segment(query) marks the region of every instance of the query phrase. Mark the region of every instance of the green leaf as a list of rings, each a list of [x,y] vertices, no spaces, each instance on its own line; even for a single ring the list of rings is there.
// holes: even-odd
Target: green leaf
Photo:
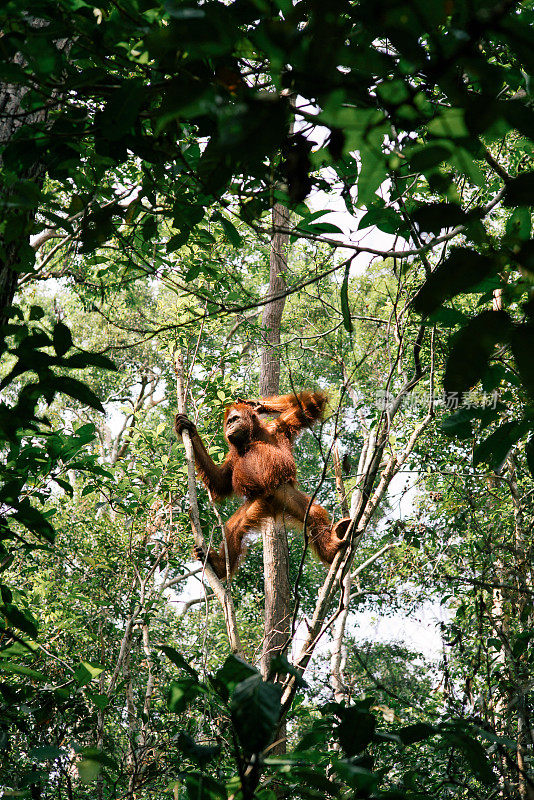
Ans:
[[[343,230],[338,226],[332,223],[326,222],[316,222],[309,224],[300,222],[297,228],[300,231],[314,235],[329,234],[343,235]]]
[[[230,707],[234,725],[244,751],[249,754],[262,752],[272,740],[280,716],[282,687],[278,684],[274,684],[263,681],[260,675],[256,674],[249,677],[237,684],[232,693]]]
[[[237,684],[249,677],[259,675],[258,671],[244,660],[232,654],[228,656],[223,665],[213,676],[212,681],[223,698],[227,700]]]
[[[166,645],[162,645],[158,647],[169,659],[176,666],[187,671],[194,680],[198,681],[198,674],[189,664],[183,655],[173,648]]]
[[[346,269],[340,292],[340,301],[344,327],[349,333],[353,333],[353,328],[348,297],[348,288],[350,269],[350,263]]]
[[[342,759],[333,762],[333,771],[344,781],[350,786],[357,791],[356,797],[369,797],[378,784],[378,775],[372,773],[369,769],[354,763],[348,759]]]
[[[43,674],[25,666],[11,662],[6,662],[2,659],[0,659],[0,672],[2,672],[20,675],[28,677],[34,680],[45,682],[48,680],[46,675]]]
[[[109,705],[110,699],[107,695],[96,692],[91,692],[86,690],[87,697],[93,702],[95,706],[101,710],[103,710]]]
[[[196,680],[188,678],[177,680],[173,680],[169,685],[167,696],[167,703],[169,710],[173,713],[182,713],[188,706],[192,702],[206,689]]]
[[[189,800],[227,800],[227,796],[226,787],[216,781],[211,777],[199,772],[187,773],[182,777],[186,787]]]
[[[0,606],[0,614],[4,615],[9,623],[11,625],[29,635],[31,638],[36,639],[38,635],[38,630],[37,623],[28,611],[22,611],[11,603],[6,603]]]
[[[510,451],[517,441],[523,437],[528,431],[531,425],[530,421],[526,420],[521,422],[507,422],[503,424],[475,448],[473,455],[473,465],[476,466],[481,463],[486,463],[495,471],[499,471],[504,463]]]
[[[363,216],[360,220],[358,226],[358,231],[369,227],[374,226],[387,233],[391,234],[395,234],[405,229],[406,227],[404,220],[393,208],[370,208]]]
[[[460,108],[446,108],[441,111],[440,115],[436,117],[427,124],[428,131],[437,137],[447,139],[462,138],[468,136],[468,132],[464,120],[464,110]]]
[[[447,393],[457,393],[461,395],[469,389],[475,386],[485,373],[496,344],[505,341],[509,335],[511,324],[510,316],[502,311],[485,311],[473,319],[454,336],[451,351],[447,361],[444,379],[444,388]]]
[[[513,243],[517,241],[524,241],[530,238],[532,231],[532,225],[530,209],[527,207],[519,207],[514,209],[506,223],[506,243]]]
[[[471,249],[462,247],[451,248],[449,256],[428,278],[416,295],[413,304],[416,311],[425,315],[434,311],[445,301],[476,286],[485,278],[495,273],[498,267],[494,260]]]
[[[46,746],[37,747],[31,750],[28,754],[28,758],[38,761],[56,760],[66,754],[66,751],[51,745],[44,745]]]
[[[101,751],[95,748],[85,748],[82,752],[82,760],[77,765],[78,770],[81,780],[86,783],[93,782],[99,775],[104,766],[116,773],[119,773],[119,766],[114,760]]]
[[[97,779],[101,771],[101,766],[97,761],[90,759],[82,759],[76,764],[80,780],[84,783],[92,783]]]
[[[220,220],[224,231],[227,238],[232,245],[237,248],[241,246],[242,242],[242,238],[241,236],[231,221],[229,220],[221,214]]]
[[[331,780],[318,771],[313,769],[299,766],[293,766],[291,770],[291,776],[297,779],[299,783],[302,787],[309,787],[319,792],[319,797],[339,797],[340,788],[339,784]]]
[[[81,661],[75,671],[73,677],[77,684],[81,687],[89,683],[100,675],[104,670],[104,668],[86,661]]]

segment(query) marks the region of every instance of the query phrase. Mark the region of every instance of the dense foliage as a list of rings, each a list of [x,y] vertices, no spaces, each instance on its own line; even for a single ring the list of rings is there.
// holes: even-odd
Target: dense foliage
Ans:
[[[39,798],[329,798],[534,797],[532,703],[534,398],[531,204],[534,182],[532,4],[506,0],[362,0],[106,1],[38,0],[31,7],[9,0],[0,8],[0,310],[2,366],[0,372],[0,796]],[[225,449],[219,420],[228,401],[258,394],[260,357],[270,339],[261,315],[267,302],[273,206],[286,208],[289,249],[279,352],[284,392],[316,385],[329,392],[331,406],[324,425],[300,439],[297,456],[301,484],[338,518],[346,491],[355,523],[343,593],[322,606],[324,571],[292,537],[289,573],[293,591],[293,641],[265,681],[256,667],[263,635],[263,563],[255,544],[231,585],[243,656],[229,655],[226,620],[191,557],[191,497],[183,448],[174,435],[177,352],[184,365],[190,410],[216,459]],[[375,642],[357,631],[356,619],[428,616],[439,605],[443,610],[441,654],[389,637]],[[200,520],[206,539],[220,535],[216,512],[205,492],[198,491]],[[298,643],[318,627],[308,655]],[[277,746],[287,720],[286,752]]]

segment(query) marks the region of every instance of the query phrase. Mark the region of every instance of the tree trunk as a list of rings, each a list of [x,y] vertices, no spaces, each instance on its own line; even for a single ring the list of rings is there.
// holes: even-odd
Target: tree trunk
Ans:
[[[283,525],[272,521],[265,525],[263,533],[265,609],[264,638],[262,657],[262,675],[267,678],[273,657],[287,649],[290,640],[291,604],[291,592],[289,580],[289,553],[286,532]],[[266,344],[261,356],[260,393],[262,397],[280,393],[280,330],[285,298],[281,297],[266,304],[262,319],[262,323],[265,333]],[[273,231],[271,243],[269,297],[274,297],[284,291],[287,260],[286,250],[288,239],[287,234],[278,232],[280,227],[288,228],[289,210],[277,203],[272,211]],[[270,751],[274,754],[285,752],[285,727],[280,733],[282,742]]]
[[[0,237],[0,325],[6,322],[7,310],[12,304],[21,270],[26,271],[33,266],[34,254],[29,242],[35,219],[35,208],[26,209],[16,206],[17,184],[12,188],[6,189],[7,182],[3,181],[3,189],[0,195],[0,208],[5,224],[4,231]],[[0,169],[2,165],[2,151],[20,128],[27,124],[45,123],[47,114],[46,109],[29,112],[24,109],[22,102],[29,88],[20,85],[0,84]],[[35,162],[25,170],[18,173],[17,177],[20,182],[30,181],[40,187],[45,173],[44,165],[39,162]],[[42,27],[48,23],[44,21],[29,18],[30,27]],[[18,53],[13,60],[18,64],[23,64],[23,57]],[[62,50],[65,46],[65,42],[55,43]],[[13,205],[8,201],[14,197],[16,201]]]
[[[278,393],[280,386],[280,337],[281,321],[285,304],[285,296],[266,303],[262,319],[262,326],[264,330],[265,346],[261,355],[261,362],[259,388],[260,396],[264,397]],[[287,267],[287,254],[288,234],[279,232],[280,228],[287,229],[289,222],[289,210],[280,204],[275,204],[272,211],[272,233],[270,259],[270,269],[268,297],[275,297],[283,293],[286,288],[285,274]]]

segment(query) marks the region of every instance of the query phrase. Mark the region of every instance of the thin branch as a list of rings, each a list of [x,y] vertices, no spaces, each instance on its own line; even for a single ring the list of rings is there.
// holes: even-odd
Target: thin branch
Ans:
[[[203,574],[222,607],[225,619],[231,651],[243,657],[243,650],[239,635],[232,598],[227,585],[226,589],[207,560],[203,566]],[[193,448],[189,432],[184,429],[182,435],[186,457],[188,481],[188,492],[190,507],[190,518],[195,544],[207,552],[201,525],[196,490],[196,474]],[[186,399],[184,393],[183,375],[184,371],[182,354],[176,351],[174,357],[178,411],[185,414],[186,408]]]

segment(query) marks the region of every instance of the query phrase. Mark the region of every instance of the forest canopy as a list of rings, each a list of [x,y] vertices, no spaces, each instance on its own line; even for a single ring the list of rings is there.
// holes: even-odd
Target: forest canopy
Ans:
[[[297,798],[494,798],[530,800],[534,797],[533,651],[534,301],[533,3],[514,0],[205,0],[37,0],[29,6],[6,0],[0,11],[0,797],[212,800]],[[197,479],[189,432],[174,435],[174,415],[188,412],[215,463],[224,457],[223,413],[232,402],[306,390],[329,396],[322,419],[295,446],[299,485],[333,519],[352,518],[346,542],[328,569],[310,554],[307,518],[300,536],[282,515],[256,533],[247,558],[230,581],[220,581],[207,560],[195,561],[192,547],[218,548],[237,499],[218,505]]]

